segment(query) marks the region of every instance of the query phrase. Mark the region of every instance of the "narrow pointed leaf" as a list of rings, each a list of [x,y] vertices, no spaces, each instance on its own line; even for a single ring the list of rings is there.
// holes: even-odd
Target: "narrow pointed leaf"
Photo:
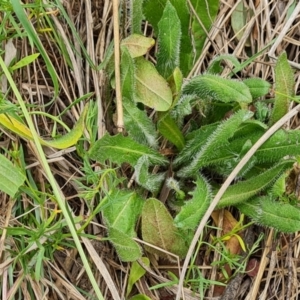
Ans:
[[[143,58],[135,58],[136,68],[135,76],[136,82],[135,101],[140,102],[158,111],[165,111],[169,109],[172,103],[172,93],[166,81],[157,71],[153,64]]]
[[[207,73],[214,74],[220,74],[223,70],[224,69],[221,65],[221,62],[225,60],[226,61],[228,61],[236,68],[240,67],[241,64],[235,56],[228,54],[224,54],[216,57],[212,60],[207,70]]]
[[[275,101],[273,111],[272,111],[270,124],[272,125],[285,115],[288,111],[291,97],[295,96],[294,95],[294,87],[295,83],[294,76],[293,72],[288,62],[287,55],[284,51],[279,57],[276,64],[275,71],[275,83],[276,81],[275,90]]]
[[[211,201],[211,190],[209,185],[205,178],[199,177],[196,182],[196,186],[193,192],[189,193],[192,195],[192,199],[187,201],[177,216],[176,216],[174,221],[176,226],[183,229],[190,229],[194,230],[197,226],[204,215]]]
[[[142,212],[142,234],[143,240],[153,245],[178,255],[182,257],[186,254],[187,248],[185,242],[178,229],[174,225],[172,217],[162,202],[154,198],[149,198],[145,203]],[[151,247],[147,247],[147,250],[158,254],[161,256],[166,257],[166,254]]]
[[[149,38],[142,35],[137,34],[133,34],[122,40],[121,45],[122,47],[126,47],[132,58],[134,58],[139,57],[144,55],[154,46],[155,42],[153,38]]]
[[[142,256],[142,252],[141,248],[130,236],[115,228],[111,227],[110,229],[109,227],[109,238],[112,243],[114,246],[120,259],[125,262],[135,261],[141,257]]]
[[[157,54],[157,69],[161,75],[165,78],[169,77],[172,73],[175,68],[179,66],[179,60],[181,32],[181,25],[176,10],[168,0],[164,9],[162,17],[158,24],[158,42],[159,50]]]
[[[134,166],[137,162],[143,155],[147,156],[152,164],[164,164],[166,161],[164,157],[156,151],[149,148],[149,147],[139,144],[133,140],[129,137],[125,137],[120,134],[113,136],[107,134],[96,142],[90,150],[89,152],[90,158],[98,161],[104,164],[107,159],[114,163],[121,164],[126,162]]]
[[[147,115],[146,110],[141,110],[137,107],[135,103],[126,98],[123,98],[124,116],[125,129],[135,141],[143,145],[148,146],[152,148],[157,148],[157,143],[158,135],[154,126],[154,124],[151,119]]]
[[[228,103],[232,102],[243,103],[251,103],[252,97],[249,88],[243,82],[229,79],[226,79],[216,75],[209,74],[205,74],[193,78],[184,86],[183,90],[183,94],[189,94],[196,95],[203,99],[214,99],[212,100]]]
[[[131,33],[134,34],[142,34],[141,28],[142,22],[144,18],[142,9],[143,5],[143,0],[133,0],[131,1],[130,2],[130,7],[131,29]]]
[[[215,157],[219,148],[224,148],[224,146],[229,144],[228,139],[233,136],[235,131],[243,121],[245,121],[251,117],[254,113],[247,111],[241,110],[238,112],[229,119],[219,125],[215,131],[207,140],[207,141],[199,150],[194,156],[192,161],[184,167],[178,172],[178,176],[184,177],[188,176],[192,176],[197,173],[200,168],[206,165],[208,161]]]
[[[127,299],[135,283],[146,274],[146,271],[138,262],[134,261],[131,266],[128,281],[126,295],[126,297]],[[141,260],[145,265],[149,267],[150,266],[150,262],[148,258],[146,257],[142,257]]]
[[[83,133],[84,129],[84,122],[86,114],[87,114],[88,106],[86,106],[83,112],[72,130],[64,135],[56,139],[50,140],[44,140],[40,138],[40,143],[43,145],[59,149],[65,149],[72,146],[76,144]],[[22,138],[30,140],[34,140],[32,134],[29,128],[25,125],[12,116],[8,116],[5,114],[0,114],[0,124],[12,131],[18,135]]]
[[[274,183],[279,176],[293,165],[294,161],[292,160],[287,160],[281,162],[272,168],[269,169],[261,174],[257,176],[244,181],[241,181],[229,187],[226,191],[218,204],[218,208],[238,204],[247,200],[251,198],[261,191],[268,187],[273,183]]]
[[[25,179],[25,176],[13,165],[11,161],[7,159],[4,155],[0,154],[0,172],[1,176],[0,185],[0,191],[1,191],[7,194],[11,197],[14,197],[20,187],[23,183]]]
[[[190,36],[190,13],[186,1],[170,0],[169,1],[176,10],[178,17],[180,21],[181,28],[180,57],[180,68],[184,76],[187,76],[191,69],[194,57],[192,44]],[[145,0],[143,6],[144,13],[146,18],[154,28],[155,35],[158,36],[159,29],[158,28],[158,24],[162,17],[163,12],[167,2],[167,0]]]

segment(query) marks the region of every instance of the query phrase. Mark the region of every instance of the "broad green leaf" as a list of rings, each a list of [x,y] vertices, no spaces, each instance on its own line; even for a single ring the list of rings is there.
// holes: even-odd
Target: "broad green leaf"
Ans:
[[[183,90],[183,94],[193,94],[198,96],[203,99],[213,99],[213,100],[227,103],[231,102],[244,103],[251,103],[252,97],[249,88],[243,82],[230,79],[226,79],[216,75],[208,74],[193,77],[184,87]]]
[[[14,71],[15,70],[23,67],[28,65],[34,61],[40,54],[41,53],[34,53],[36,54],[29,55],[23,58],[12,66],[12,67],[9,68],[10,71]]]
[[[246,215],[250,217],[257,223],[263,226],[266,226],[274,228],[281,232],[288,233],[293,233],[300,230],[300,212],[299,208],[292,205],[288,203],[283,203],[279,201],[276,201],[269,196],[262,197],[258,197],[254,199],[238,205],[237,206],[240,211]]]
[[[184,76],[187,76],[191,69],[194,57],[192,44],[190,34],[190,13],[187,4],[186,0],[168,0],[176,10],[178,17],[180,21],[181,29],[180,56],[180,68]],[[166,6],[167,0],[145,0],[143,6],[144,13],[146,18],[154,28],[155,35],[158,36],[159,29],[158,28],[158,24],[162,17],[163,12]]]
[[[294,95],[294,88],[295,82],[293,70],[291,68],[288,61],[286,52],[283,52],[278,58],[275,68],[275,101],[273,111],[272,111],[270,123],[271,125],[275,123],[280,119],[288,112],[289,108],[290,100]]]
[[[135,68],[133,59],[130,55],[129,51],[124,47],[122,47],[121,64],[120,71],[121,69],[121,82],[122,96],[129,99],[132,99],[133,97],[135,86],[134,68]]]
[[[137,261],[134,261],[131,266],[130,268],[130,272],[128,280],[126,295],[126,297],[127,299],[129,295],[132,289],[132,288],[137,281],[145,275],[146,271]],[[142,257],[141,260],[143,263],[144,264],[149,267],[150,266],[150,262],[148,258],[146,257]]]
[[[114,190],[108,197],[108,203],[104,206],[102,211],[105,222],[108,227],[113,227],[118,230],[126,234],[131,237],[135,237],[136,235],[135,228],[137,219],[141,212],[144,201],[134,192],[126,190]]]
[[[157,148],[157,143],[158,135],[153,122],[147,115],[146,110],[141,110],[137,107],[135,103],[131,101],[126,98],[123,98],[124,116],[125,129],[129,134],[131,138],[137,142],[146,146],[149,146],[153,148]]]
[[[142,34],[141,28],[142,22],[144,19],[142,8],[143,6],[143,0],[133,0],[129,2],[130,4],[130,10],[131,25],[130,29],[132,34]]]
[[[142,236],[144,241],[158,247],[175,254],[181,257],[185,256],[187,249],[184,239],[180,234],[180,232],[174,225],[173,219],[164,204],[158,200],[154,198],[149,198],[145,203],[142,212]],[[147,251],[155,253],[163,257],[167,257],[168,255],[161,251],[155,249],[151,247],[147,247]]]
[[[143,155],[147,156],[152,164],[162,164],[166,163],[166,159],[160,154],[156,151],[146,146],[139,144],[133,140],[129,137],[125,137],[120,134],[113,136],[106,134],[99,140],[93,145],[89,152],[90,158],[98,161],[104,164],[106,160],[119,164],[128,163],[134,166]]]
[[[234,135],[235,130],[239,127],[241,123],[252,117],[253,113],[249,111],[241,110],[229,118],[229,119],[221,123],[213,133],[207,138],[206,142],[198,151],[192,158],[193,160],[180,170],[177,175],[181,177],[186,177],[195,175],[201,167],[206,166],[210,160],[216,157],[217,151],[219,148],[223,148],[229,144],[228,139]],[[200,140],[198,144],[202,143]]]
[[[196,52],[196,58],[198,58],[202,52],[203,47],[208,33],[213,25],[215,19],[217,15],[219,7],[219,0],[190,0],[191,3],[195,11],[197,16],[192,15],[192,25],[191,29],[194,43],[194,47]],[[200,18],[200,23],[199,21]]]
[[[64,135],[56,139],[50,140],[44,140],[40,138],[40,142],[42,145],[59,149],[65,149],[72,146],[76,144],[83,133],[84,129],[84,122],[86,114],[88,109],[88,104],[84,110],[79,119],[72,130]],[[13,117],[5,114],[0,114],[0,124],[18,135],[22,138],[30,140],[34,140],[32,134],[29,128],[25,125]]]
[[[168,78],[172,73],[175,68],[179,66],[180,43],[181,35],[181,25],[176,10],[168,0],[164,9],[162,17],[158,24],[158,42],[159,50],[157,54],[157,69],[164,78]]]
[[[221,64],[221,63],[223,60],[228,61],[235,67],[237,68],[241,65],[237,58],[235,56],[228,54],[224,54],[216,57],[212,60],[206,72],[212,74],[220,74],[223,70],[224,69]]]
[[[136,165],[135,166],[135,172],[136,182],[143,187],[153,193],[157,192],[161,186],[165,177],[165,175],[160,173],[156,174],[153,174],[149,173],[149,168],[150,164],[149,160],[147,156],[142,156],[138,161]]]
[[[141,257],[142,256],[142,252],[141,248],[130,236],[115,228],[111,227],[109,229],[109,238],[112,243],[114,246],[120,259],[125,262],[135,261]]]
[[[134,58],[139,57],[144,55],[154,46],[155,42],[153,38],[149,38],[142,35],[137,34],[133,34],[122,40],[121,45],[122,47],[126,47],[130,54],[132,58]]]
[[[247,12],[243,1],[242,1],[238,3],[234,11],[232,12],[231,17],[231,25],[233,30],[235,34],[235,37],[240,41],[244,34],[246,29],[247,19]],[[246,46],[250,46],[250,45],[249,38],[245,44]]]
[[[243,79],[243,83],[247,85],[249,89],[253,99],[256,99],[260,97],[264,96],[268,93],[271,86],[270,83],[260,78],[249,78],[244,80]]]
[[[172,93],[165,79],[161,76],[159,74],[152,63],[142,58],[135,59],[136,67],[135,76],[136,82],[135,101],[140,102],[158,111],[165,111],[169,109],[172,103]]]
[[[185,144],[185,140],[183,135],[181,131],[178,127],[176,123],[169,113],[162,113],[158,122],[157,127],[160,133],[169,141],[176,146],[179,151],[182,150]]]
[[[0,154],[0,172],[1,176],[0,185],[0,190],[5,193],[9,195],[10,197],[14,197],[21,185],[24,183],[25,177],[20,171],[17,167],[15,167],[11,161],[7,159],[4,155]]]
[[[192,199],[188,200],[182,208],[175,218],[174,222],[177,227],[184,229],[190,229],[194,230],[197,226],[207,210],[211,201],[211,190],[209,185],[205,178],[201,176],[202,177],[198,177],[197,181],[195,182],[196,186],[193,192],[189,193],[192,195]]]
[[[281,174],[292,166],[294,162],[293,160],[285,160],[257,176],[244,181],[241,181],[235,184],[230,186],[226,191],[220,201],[217,207],[220,208],[227,206],[234,205],[244,202],[254,196],[258,193],[271,185]]]

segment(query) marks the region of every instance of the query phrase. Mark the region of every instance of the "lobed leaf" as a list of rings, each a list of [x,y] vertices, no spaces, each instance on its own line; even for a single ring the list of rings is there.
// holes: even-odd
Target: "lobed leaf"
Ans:
[[[183,94],[188,94],[196,95],[203,99],[214,99],[212,100],[228,103],[232,102],[243,103],[252,103],[252,97],[249,88],[243,82],[230,79],[226,79],[221,77],[217,75],[209,74],[203,74],[205,75],[200,75],[193,78],[183,87]]]
[[[166,163],[166,159],[160,154],[156,151],[146,146],[139,144],[133,140],[129,137],[125,137],[120,134],[113,136],[106,134],[99,140],[93,145],[89,152],[90,158],[98,161],[104,164],[107,159],[117,164],[128,163],[133,166],[134,166],[143,155],[147,156],[152,164],[158,164],[160,165]]]
[[[149,107],[153,108],[158,111],[164,111],[168,110],[171,106],[172,102],[172,92],[164,78],[159,74],[153,64],[143,58],[135,58],[136,68],[135,77],[136,81],[135,100],[136,102],[140,102],[144,104]]]
[[[169,77],[172,73],[175,68],[179,66],[180,43],[181,35],[181,27],[180,20],[177,14],[176,10],[170,2],[168,0],[164,9],[163,14],[158,24],[158,42],[159,50],[157,54],[157,69],[161,75],[165,78]]]
[[[190,229],[194,230],[197,226],[207,210],[211,201],[211,189],[207,181],[204,177],[199,176],[195,182],[196,186],[193,192],[189,193],[192,195],[192,199],[187,201],[175,218],[174,222],[176,226],[182,229]]]
[[[235,205],[245,201],[251,198],[261,191],[270,186],[281,174],[292,166],[294,162],[293,160],[286,160],[279,163],[272,168],[269,169],[261,174],[257,176],[244,181],[241,181],[235,184],[230,186],[226,191],[220,201],[217,207],[221,208],[226,206]]]

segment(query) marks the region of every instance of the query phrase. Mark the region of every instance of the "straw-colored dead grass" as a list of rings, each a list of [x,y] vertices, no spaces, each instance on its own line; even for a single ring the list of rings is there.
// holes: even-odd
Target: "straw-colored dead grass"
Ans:
[[[264,48],[278,37],[275,49],[270,47],[239,74],[243,78],[256,76],[272,81],[274,77],[274,60],[283,50],[287,51],[288,57],[295,67],[299,66],[300,7],[298,1],[291,25],[287,17],[288,9],[294,1],[280,0],[254,0],[244,1],[249,9],[248,18],[242,38],[237,39],[231,25],[231,16],[239,0],[220,0],[220,10],[214,25],[210,31],[203,53],[195,64],[190,76],[204,72],[210,61],[217,55],[231,53],[242,61]],[[104,72],[92,69],[84,57],[77,40],[58,13],[49,15],[53,21],[66,46],[73,69],[68,66],[68,62],[59,54],[57,46],[48,34],[39,35],[55,67],[60,84],[60,93],[56,100],[48,106],[54,91],[42,60],[38,60],[33,64],[14,73],[14,77],[25,101],[52,115],[58,115],[75,100],[90,92],[94,92],[92,98],[98,103],[98,133],[100,138],[105,131],[114,132],[115,125],[110,114],[114,96],[109,91],[109,84]],[[204,299],[299,299],[298,283],[300,274],[298,260],[300,248],[299,235],[279,235],[272,230],[256,227],[251,227],[253,239],[258,237],[257,230],[263,232],[265,236],[255,257],[260,266],[255,277],[240,274],[238,280],[228,284],[227,291],[222,291],[223,296],[219,295],[215,286],[211,286]],[[32,299],[27,289],[29,285],[34,289],[36,299],[87,299],[76,290],[90,291],[91,287],[84,271],[76,249],[66,248],[55,251],[54,259],[46,262],[44,277],[39,282],[27,275],[23,277],[22,265],[16,266],[15,289],[21,280],[22,299]],[[108,0],[84,1],[64,1],[64,5],[93,62],[97,65],[103,61],[106,49],[113,38],[113,22],[112,1]],[[105,299],[124,299],[131,264],[121,263],[112,247],[108,242],[93,241],[84,238],[83,242]],[[62,151],[46,150],[53,174],[76,215],[87,216],[89,212],[85,201],[79,197],[78,186],[74,180],[82,176],[81,168],[83,164],[76,154],[75,147]],[[151,266],[144,277],[136,284],[136,293],[145,294],[152,299],[163,300],[175,299],[176,286],[150,291],[148,287],[168,281],[167,270],[179,275],[178,267],[149,255]],[[0,143],[10,148],[13,143],[22,144],[26,153],[26,163],[34,175],[34,180],[42,191],[47,191],[48,187],[34,147],[31,143],[22,141],[8,132],[4,130]],[[196,263],[206,279],[218,280],[217,268],[209,266],[212,258],[216,259],[217,255],[213,253],[206,257],[206,249],[201,247]],[[1,229],[18,223],[17,217],[12,217],[14,203],[5,194],[0,194],[1,216],[0,214]],[[12,262],[6,259],[5,248],[8,244],[14,249],[14,241],[6,238],[4,229],[0,242],[2,294],[12,293],[16,290],[5,291],[8,275],[4,266]],[[50,137],[54,125],[48,119],[39,115],[32,115],[40,136]],[[105,237],[105,229],[100,216],[96,216],[85,232],[100,237]],[[76,104],[64,115],[64,120],[71,128],[78,119],[83,109],[83,104]],[[31,47],[27,39],[12,40],[20,58],[32,53]],[[183,289],[185,299],[200,299],[200,296],[187,289]],[[295,69],[295,88],[298,92],[300,82],[299,69]],[[32,206],[31,200],[24,196],[23,207]],[[53,206],[51,199],[45,199],[44,204],[46,209]],[[209,241],[209,234],[220,235],[220,231],[206,233],[203,238]],[[299,121],[296,117],[289,126],[298,127]],[[12,103],[16,102],[11,92],[9,98]],[[119,28],[122,35],[128,31],[123,28]],[[70,42],[76,46],[73,50]],[[229,65],[225,73],[230,71]]]

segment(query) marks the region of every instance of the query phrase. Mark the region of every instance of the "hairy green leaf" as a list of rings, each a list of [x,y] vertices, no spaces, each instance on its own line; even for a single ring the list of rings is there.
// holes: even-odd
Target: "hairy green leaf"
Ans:
[[[287,55],[284,51],[278,58],[275,69],[275,80],[276,84],[275,89],[275,101],[273,110],[271,116],[270,123],[271,125],[275,123],[287,113],[289,109],[290,100],[294,95],[294,87],[295,83],[293,71],[292,70],[287,59]]]
[[[139,57],[144,55],[154,46],[155,42],[153,38],[149,38],[138,34],[133,34],[122,40],[121,45],[122,47],[126,47],[130,54],[132,58],[134,58]]]
[[[143,58],[135,58],[136,68],[135,77],[136,81],[135,100],[136,102],[140,102],[158,111],[165,111],[169,109],[172,103],[172,94],[171,90],[166,81],[162,76],[160,76],[153,64]]]
[[[211,62],[207,70],[207,73],[214,74],[220,74],[223,70],[224,69],[221,63],[223,60],[228,61],[235,67],[237,68],[240,67],[241,64],[240,63],[236,57],[230,54],[224,54],[222,55],[216,56]]]
[[[146,146],[139,144],[133,140],[129,137],[125,137],[120,134],[113,136],[106,134],[99,140],[93,145],[89,152],[90,158],[98,161],[104,164],[107,159],[117,164],[121,164],[126,162],[134,166],[140,158],[144,155],[148,156],[149,160],[152,164],[162,164],[166,163],[166,159],[160,154],[156,151]]]
[[[142,234],[143,240],[155,246],[163,249],[167,251],[175,254],[181,257],[185,256],[187,249],[184,239],[180,234],[180,231],[174,225],[173,219],[169,212],[162,202],[154,198],[149,198],[145,203],[142,212]],[[147,250],[150,252],[156,253],[163,257],[167,257],[167,254],[161,251],[155,249],[151,247],[147,247]]]
[[[148,172],[150,164],[149,160],[147,156],[142,156],[138,161],[135,167],[136,182],[143,187],[153,193],[157,192],[162,184],[162,183],[164,179],[165,175],[160,173],[158,174],[152,174]]]
[[[243,122],[250,118],[253,114],[251,111],[240,110],[230,118],[220,124],[217,128],[210,136],[206,141],[206,143],[200,148],[198,152],[193,155],[193,160],[184,167],[178,172],[178,176],[183,177],[191,176],[197,173],[200,168],[207,165],[210,160],[216,157],[217,149],[222,148],[229,143],[228,139],[232,137],[235,131],[240,125]],[[199,145],[201,142],[199,140]]]
[[[299,208],[292,205],[288,203],[284,203],[276,201],[269,196],[262,197],[258,197],[248,202],[237,205],[237,206],[241,212],[250,217],[257,223],[263,226],[266,226],[274,228],[281,232],[288,233],[293,233],[300,230],[300,212]]]
[[[219,203],[217,207],[220,208],[227,206],[234,205],[245,201],[256,195],[257,193],[270,186],[284,171],[288,169],[293,165],[294,161],[292,160],[286,160],[279,163],[272,168],[269,169],[261,174],[257,176],[244,181],[241,181],[229,187],[224,194]]]
[[[130,29],[132,34],[142,34],[141,28],[142,22],[144,18],[142,9],[143,5],[143,0],[133,0],[129,2],[130,4],[130,13],[131,25]]]
[[[194,57],[192,44],[190,36],[190,13],[185,0],[168,0],[176,10],[178,17],[180,21],[181,29],[180,54],[180,68],[184,76],[187,76],[190,71]],[[156,36],[158,36],[159,29],[158,28],[158,24],[162,17],[163,12],[165,8],[167,0],[145,0],[143,7],[146,18],[151,24],[153,26]]]
[[[157,69],[161,75],[165,78],[169,77],[172,73],[175,68],[179,66],[179,62],[181,31],[181,25],[176,10],[170,2],[168,0],[164,9],[162,17],[158,24],[158,42],[159,50],[157,54]]]
[[[199,222],[205,213],[211,201],[211,189],[206,179],[202,176],[198,178],[196,182],[195,181],[196,186],[193,192],[189,193],[192,195],[192,199],[187,201],[177,216],[176,216],[174,221],[176,226],[182,229],[195,229],[199,223]]]
[[[260,78],[250,78],[243,80],[243,83],[247,85],[249,89],[253,99],[257,99],[258,98],[266,95],[269,91],[271,85],[270,84],[270,83]]]
[[[25,176],[18,169],[18,168],[13,165],[11,161],[7,159],[4,155],[0,154],[0,172],[1,176],[0,185],[0,190],[5,193],[9,195],[10,197],[14,197],[20,187],[23,183],[25,179]]]
[[[165,113],[167,114],[160,115],[160,118],[158,122],[157,127],[159,131],[165,138],[176,146],[178,150],[182,150],[185,144],[185,140],[183,135],[181,131],[178,127],[176,123],[169,113]]]
[[[108,197],[108,204],[103,207],[102,211],[105,222],[108,227],[113,227],[118,230],[126,234],[131,237],[136,237],[135,227],[137,219],[141,212],[144,201],[134,192],[126,190],[114,190]]]
[[[184,86],[183,90],[183,94],[189,94],[196,95],[203,99],[213,99],[213,100],[227,103],[231,102],[244,103],[251,103],[252,97],[249,88],[243,82],[234,80],[228,79],[223,78],[217,75],[209,74],[203,74],[205,75],[200,75],[193,78]]]
[[[123,100],[124,113],[124,117],[125,129],[129,133],[131,138],[137,142],[146,146],[148,145],[153,148],[157,148],[157,140],[158,136],[154,124],[148,116],[145,110],[141,110],[137,107],[135,103],[124,97]]]
[[[215,19],[217,15],[219,7],[219,0],[190,0],[191,3],[197,16],[192,15],[192,34],[194,43],[194,47],[196,52],[196,58],[198,58],[202,51],[206,38],[207,38],[207,34],[212,26]]]
[[[113,227],[109,227],[109,238],[112,243],[114,246],[120,259],[125,262],[135,261],[141,257],[142,256],[142,252],[141,248],[130,236],[119,230]]]

